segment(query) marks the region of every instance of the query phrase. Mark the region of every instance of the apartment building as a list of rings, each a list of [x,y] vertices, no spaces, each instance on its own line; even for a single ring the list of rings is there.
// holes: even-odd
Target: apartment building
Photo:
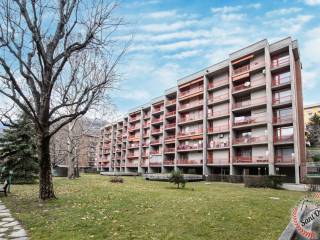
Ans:
[[[311,117],[315,115],[313,114],[317,114],[320,115],[320,103],[314,103],[316,104],[305,105],[304,108],[304,118],[305,124],[306,126],[309,122]]]
[[[178,168],[186,173],[203,174],[227,174],[236,175],[283,174],[293,178],[298,182],[305,173],[305,147],[301,71],[301,66],[297,42],[289,37],[277,42],[269,44],[267,40],[263,40],[230,54],[228,59],[186,77],[177,81],[177,86],[166,90],[163,96],[154,99],[149,103],[131,110],[126,118],[104,127],[101,131],[100,142],[98,146],[97,167],[104,171],[151,173],[166,173]]]

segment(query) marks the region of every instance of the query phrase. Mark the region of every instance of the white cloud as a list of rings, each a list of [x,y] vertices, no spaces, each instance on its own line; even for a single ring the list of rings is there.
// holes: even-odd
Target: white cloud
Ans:
[[[157,33],[155,32],[167,32],[176,31],[196,24],[199,23],[197,20],[187,20],[185,21],[179,21],[174,23],[168,24],[170,23],[164,23],[150,24],[141,26],[141,29],[144,31]]]
[[[320,27],[319,27],[312,29],[305,34],[306,38],[303,45],[303,49],[302,54],[303,52],[303,57],[307,60],[309,65],[311,65],[315,64],[320,65],[320,57],[319,59],[320,53]]]
[[[139,101],[144,100],[150,100],[152,97],[149,91],[148,90],[140,89],[126,89],[126,93],[124,94],[119,94],[118,98],[119,97],[122,98],[122,99]]]
[[[168,11],[163,11],[153,12],[146,15],[146,17],[154,19],[168,18],[173,17],[177,17],[177,13],[176,10],[170,10]]]
[[[216,8],[211,8],[211,12],[215,14],[227,14],[237,12],[244,9],[258,9],[262,6],[261,5],[260,3],[253,3],[255,4],[243,5],[231,6],[227,6]]]
[[[187,58],[199,55],[201,51],[199,50],[190,50],[188,51],[183,51],[179,53],[171,55],[166,55],[165,58],[170,59],[176,59],[178,60]]]
[[[304,2],[308,5],[312,6],[319,5],[320,5],[320,0],[305,0]]]
[[[268,17],[274,17],[286,15],[290,15],[291,14],[300,12],[302,10],[301,8],[293,7],[291,8],[286,8],[274,10],[267,12],[266,15]]]

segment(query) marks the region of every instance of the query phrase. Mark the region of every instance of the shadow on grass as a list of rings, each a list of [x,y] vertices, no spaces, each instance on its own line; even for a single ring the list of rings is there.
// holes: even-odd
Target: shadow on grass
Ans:
[[[166,186],[168,187],[164,187],[164,189],[172,190],[183,191],[195,191],[195,189],[193,188],[187,188],[189,187],[182,188],[178,188],[175,186]]]

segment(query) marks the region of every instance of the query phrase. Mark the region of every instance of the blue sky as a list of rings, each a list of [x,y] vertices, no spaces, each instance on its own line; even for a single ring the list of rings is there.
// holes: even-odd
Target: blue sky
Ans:
[[[320,102],[319,92],[320,84],[320,0],[238,1],[227,1],[205,0],[198,1],[184,0],[159,0],[137,1],[122,0],[118,11],[128,24],[118,32],[117,39],[126,41],[133,36],[133,39],[126,55],[119,66],[121,74],[121,80],[117,90],[112,93],[112,100],[120,113],[126,113],[129,109],[146,103],[155,97],[162,95],[164,90],[176,85],[178,79],[218,62],[227,58],[229,53],[265,38],[273,42],[288,36],[298,39],[303,67],[303,82],[305,104]]]

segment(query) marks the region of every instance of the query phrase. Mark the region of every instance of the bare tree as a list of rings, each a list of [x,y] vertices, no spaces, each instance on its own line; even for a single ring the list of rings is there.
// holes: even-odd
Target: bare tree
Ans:
[[[43,200],[55,197],[52,180],[49,142],[52,136],[64,126],[85,114],[91,107],[105,96],[113,85],[116,78],[115,67],[123,54],[125,46],[121,47],[119,43],[114,41],[113,35],[122,23],[122,19],[115,16],[114,12],[117,7],[116,3],[108,3],[102,0],[56,0],[52,1],[48,0],[0,0],[0,93],[12,101],[14,105],[24,111],[34,123],[37,135],[37,153],[40,164],[40,171],[39,198]],[[72,108],[72,112],[67,111]]]

